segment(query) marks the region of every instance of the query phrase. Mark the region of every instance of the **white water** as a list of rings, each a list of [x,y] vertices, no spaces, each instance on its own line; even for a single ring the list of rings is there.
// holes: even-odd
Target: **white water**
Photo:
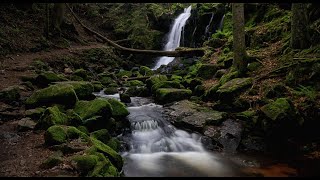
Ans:
[[[208,24],[205,29],[205,34],[206,36],[210,36],[210,32],[209,29],[213,19],[214,15],[214,14],[213,12],[210,20]]]
[[[123,169],[124,175],[128,177],[141,176],[157,177],[176,176],[236,176],[229,164],[216,154],[207,151],[202,144],[200,135],[193,133],[189,133],[183,130],[178,129],[171,125],[163,114],[164,108],[160,105],[153,103],[151,99],[139,97],[131,97],[132,102],[127,105],[130,113],[127,117],[131,124],[131,133],[122,136],[123,140],[129,145],[129,151],[121,153],[125,161]],[[102,90],[100,93],[95,93],[96,96],[108,98],[115,98],[119,100],[119,94],[109,95],[105,95]]]
[[[222,31],[224,19],[225,17],[225,15],[223,15],[219,24],[218,30],[219,29],[221,31]]]
[[[173,51],[178,47],[180,46],[180,42],[182,30],[191,14],[191,6],[187,7],[189,8],[185,8],[183,13],[181,14],[176,18],[169,34],[168,40],[165,46],[164,50],[167,51]],[[154,70],[158,69],[161,65],[166,65],[173,61],[174,59],[174,57],[170,57],[164,56],[160,58],[159,58],[156,64],[152,69]]]

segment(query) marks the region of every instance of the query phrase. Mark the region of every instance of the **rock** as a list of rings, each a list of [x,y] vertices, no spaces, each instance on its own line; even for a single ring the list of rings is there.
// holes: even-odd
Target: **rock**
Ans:
[[[180,83],[184,80],[183,79],[181,76],[175,75],[173,74],[170,78],[170,81],[174,81],[175,82]]]
[[[20,90],[18,86],[11,86],[9,87],[8,87],[0,91],[0,100],[3,102],[9,103],[9,104],[13,102],[11,101],[19,101],[20,99]]]
[[[28,108],[33,108],[39,106],[49,106],[52,104],[62,104],[67,106],[68,107],[73,107],[76,102],[78,99],[74,89],[72,85],[66,84],[59,84],[55,85],[52,85],[46,88],[35,91],[26,101],[25,103]]]
[[[190,98],[192,91],[187,89],[183,89],[169,88],[161,88],[157,90],[155,95],[155,99],[158,103],[163,104],[164,104],[172,102],[181,100]]]
[[[155,76],[151,76],[148,80],[147,78],[146,83],[148,89],[151,90],[151,87],[155,84],[162,81],[166,81],[169,79],[164,75],[153,75]]]
[[[267,87],[265,93],[265,97],[270,98],[281,98],[279,97],[286,95],[284,94],[288,92],[285,86],[283,85],[285,84],[279,83],[281,84],[276,84],[270,87]]]
[[[289,103],[289,100],[285,98],[279,98],[275,100],[275,101],[261,107],[261,111],[269,118],[274,121],[277,121],[282,119],[291,117],[291,116],[293,112],[293,107],[291,103]]]
[[[53,168],[53,167],[58,165],[62,163],[63,161],[63,157],[62,159],[63,153],[61,151],[57,151],[55,152],[44,161],[41,165],[41,167],[46,169]]]
[[[140,66],[140,68],[139,73],[144,76],[152,76],[154,74],[152,70],[148,67],[144,66]]]
[[[125,117],[129,115],[129,112],[126,107],[125,104],[122,103],[115,99],[108,99],[108,101],[111,105],[112,109],[112,117],[117,118],[121,118]]]
[[[230,72],[229,72],[225,74],[220,78],[219,83],[222,85],[231,80],[237,77],[238,77],[239,74],[238,71],[232,71]]]
[[[89,72],[85,70],[81,68],[82,69],[79,69],[75,70],[73,74],[82,78],[82,79],[87,81],[89,76],[88,73]]]
[[[127,81],[125,84],[125,86],[131,87],[132,86],[142,86],[145,84],[141,81],[137,80],[129,80],[131,81]]]
[[[110,147],[115,151],[118,152],[120,149],[121,144],[119,140],[116,138],[111,138],[106,144]]]
[[[67,139],[67,135],[63,127],[56,125],[52,125],[54,126],[49,127],[45,133],[44,136],[46,145],[56,145],[64,143]]]
[[[131,99],[129,95],[126,93],[120,93],[120,98],[121,102],[127,103],[131,103]]]
[[[67,121],[68,123],[66,124],[73,126],[78,126],[83,124],[82,118],[72,109],[68,109],[66,112],[67,118],[68,119]]]
[[[184,79],[182,83],[183,86],[192,90],[194,90],[195,87],[199,85],[202,85],[202,80],[201,80],[198,78],[190,78],[192,79],[188,78],[190,79]]]
[[[78,101],[75,106],[74,111],[84,120],[91,118],[95,116],[100,116],[105,119],[107,119],[111,117],[112,113],[112,108],[110,104],[106,99],[102,98],[97,98],[91,101]]]
[[[214,76],[216,78],[221,78],[225,73],[226,75],[227,71],[226,69],[221,69],[217,70],[217,71]]]
[[[211,100],[216,99],[218,98],[217,93],[216,93],[218,89],[221,85],[218,81],[217,83],[213,84],[207,91],[205,91],[203,98],[205,100]]]
[[[150,93],[147,87],[145,86],[140,86],[142,87],[133,86],[135,87],[130,87],[124,92],[127,94],[131,97],[137,96],[138,97],[146,97],[150,96]]]
[[[205,79],[209,79],[213,78],[214,74],[217,72],[218,68],[218,66],[214,64],[201,64],[198,70],[197,71],[197,77],[199,77]]]
[[[82,173],[80,174],[86,175],[89,171],[93,170],[98,161],[98,157],[94,155],[77,155],[73,157],[72,156],[72,161],[75,162],[76,165],[75,165],[77,169]]]
[[[63,81],[67,80],[68,79],[59,76],[53,72],[49,71],[45,72],[44,72],[38,75],[35,80],[36,85],[40,86],[41,87],[45,87],[49,85],[49,84],[54,82]]]
[[[104,93],[108,95],[109,95],[112,94],[110,95],[118,93],[118,88],[116,87],[108,87],[104,89]]]
[[[159,82],[153,85],[151,89],[151,92],[154,93],[159,89],[162,88],[171,88],[184,89],[184,85],[183,87],[180,83],[173,81],[163,81]]]
[[[63,82],[60,82],[56,84],[66,84],[71,85],[76,93],[77,97],[81,100],[89,100],[94,99],[95,96],[92,93],[94,92],[94,88],[92,84],[90,82],[82,81],[67,81]]]
[[[36,124],[36,123],[29,118],[24,118],[18,121],[18,131],[25,131],[34,129],[34,128]]]
[[[116,75],[117,78],[122,78],[123,76],[130,77],[132,76],[132,72],[130,71],[128,71],[121,69]]]
[[[107,129],[102,129],[95,131],[91,133],[90,132],[90,136],[97,139],[106,144],[108,143],[108,142],[111,138],[111,137]]]
[[[102,85],[107,86],[111,84],[116,83],[114,79],[111,77],[105,76],[103,76],[99,78],[99,82],[100,81]]]
[[[41,116],[46,109],[41,107],[34,109],[29,109],[25,111],[25,113],[26,117],[30,117],[32,119],[36,120],[40,119]]]
[[[50,126],[57,125],[65,125],[68,123],[68,119],[67,115],[61,112],[57,106],[52,106],[54,107],[49,107],[45,110],[43,114],[39,120],[36,126],[37,129],[46,129],[50,127]]]
[[[105,87],[98,81],[93,81],[91,82],[94,88],[94,92],[99,92],[100,91]]]
[[[73,72],[71,68],[67,67],[68,68],[64,68],[64,73],[67,74],[72,74]]]
[[[247,111],[240,112],[236,114],[236,117],[240,119],[241,120],[249,121],[251,120],[254,124],[257,120],[258,116],[257,117],[257,112],[253,110],[245,110]]]
[[[220,98],[226,97],[230,97],[230,96],[234,97],[239,94],[238,93],[247,88],[251,86],[253,82],[252,83],[253,79],[251,78],[236,78],[227,82],[221,86],[220,86],[216,92],[218,95],[219,93]]]

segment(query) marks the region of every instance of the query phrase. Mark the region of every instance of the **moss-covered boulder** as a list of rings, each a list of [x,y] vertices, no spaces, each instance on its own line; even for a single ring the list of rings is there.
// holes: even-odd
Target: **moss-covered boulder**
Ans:
[[[268,86],[264,88],[264,94],[266,98],[279,98],[284,96],[288,91],[284,84],[280,83],[276,84],[273,85],[269,86]]]
[[[9,87],[8,87],[0,91],[0,100],[3,102],[10,103],[14,101],[19,101],[20,99],[20,90],[18,86],[11,86]]]
[[[160,88],[171,88],[184,89],[184,86],[179,83],[175,81],[163,81],[159,82],[153,85],[151,89],[152,93],[154,93]]]
[[[49,85],[50,83],[62,81],[66,81],[67,79],[57,75],[56,73],[49,71],[45,72],[44,72],[40,74],[36,77],[35,81],[33,82],[37,83],[35,84],[41,87],[45,87]]]
[[[217,71],[218,70],[218,66],[214,64],[201,64],[199,68],[198,67],[197,76],[198,77],[205,79],[209,79],[213,78],[213,77]]]
[[[67,138],[67,134],[65,130],[62,126],[55,125],[48,128],[44,135],[45,143],[48,145],[56,145],[61,144],[65,142],[66,142]]]
[[[25,113],[26,117],[30,117],[32,119],[37,120],[41,117],[43,113],[46,109],[41,107],[38,107],[40,108],[30,109],[26,110]]]
[[[147,88],[151,90],[151,87],[155,84],[162,81],[166,81],[168,80],[167,76],[163,75],[155,75],[153,76],[152,76],[148,79],[146,81]]]
[[[170,81],[174,81],[180,83],[183,81],[183,77],[181,76],[179,76],[174,74],[170,77]]]
[[[146,86],[142,86],[138,87],[136,86],[132,86],[134,87],[129,87],[126,91],[125,93],[129,95],[131,97],[137,96],[138,97],[146,97],[150,96],[150,93],[147,87]]]
[[[89,74],[89,72],[81,68],[76,70],[72,73],[75,75],[80,77],[84,80],[88,80]]]
[[[214,84],[209,88],[209,89],[205,91],[203,98],[203,100],[210,100],[217,99],[217,96],[218,98],[216,91],[217,93],[218,88],[222,85],[218,82]]]
[[[127,103],[131,103],[131,99],[129,94],[125,93],[120,93],[120,98],[121,102]]]
[[[192,90],[194,90],[195,87],[199,85],[202,85],[202,80],[198,78],[185,78],[182,82],[182,84],[183,86]]]
[[[154,74],[152,70],[148,67],[144,66],[140,66],[139,73],[144,76],[150,76]]]
[[[119,177],[120,175],[120,174],[117,168],[112,164],[108,158],[107,159],[103,153],[95,152],[93,152],[92,154],[98,157],[98,161],[93,170],[89,173],[88,174],[89,177]]]
[[[108,143],[108,142],[111,138],[111,137],[107,129],[102,129],[95,131],[91,133],[90,132],[90,136],[95,138],[106,144]]]
[[[86,175],[87,174],[91,171],[93,170],[96,165],[98,161],[98,157],[94,155],[78,155],[73,157],[72,156],[72,160],[75,164],[76,168],[80,171],[82,175]]]
[[[25,103],[28,108],[32,108],[42,106],[48,106],[52,104],[60,104],[65,105],[68,107],[73,107],[75,103],[76,103],[78,99],[75,91],[72,85],[66,84],[55,84],[57,85],[52,85],[46,88],[36,91],[27,99]]]
[[[101,83],[102,82],[97,81],[93,81],[90,83],[92,83],[94,90],[94,92],[98,92],[102,90],[104,87]]]
[[[50,126],[57,125],[65,125],[68,123],[68,119],[67,115],[61,112],[57,106],[52,106],[54,107],[49,107],[45,110],[43,114],[39,120],[36,126],[37,129],[46,129],[50,127]]]
[[[216,92],[217,93],[218,93],[220,97],[225,97],[230,96],[235,97],[237,94],[238,93],[247,88],[251,86],[253,82],[253,79],[251,78],[236,78],[227,82],[221,86],[220,86]]]
[[[110,104],[106,99],[102,98],[97,98],[91,101],[78,101],[75,106],[74,111],[84,120],[91,118],[95,116],[100,116],[104,118],[110,118],[112,114],[112,108]]]
[[[274,121],[280,120],[286,118],[292,117],[293,114],[291,113],[294,113],[292,104],[291,103],[288,99],[284,98],[279,98],[272,102],[267,104],[262,107],[261,106],[261,111],[269,118]]]
[[[232,79],[233,79],[239,76],[239,75],[238,71],[233,71],[229,72],[225,74],[220,78],[219,83],[222,85],[231,80]]]
[[[120,70],[116,75],[117,78],[130,77],[132,76],[132,72],[131,71],[121,70]]]
[[[104,93],[108,95],[113,94],[119,93],[118,92],[118,88],[116,87],[108,87],[104,89]]]
[[[127,81],[125,84],[125,86],[131,87],[132,86],[142,86],[145,84],[141,81],[137,80],[129,80],[131,81]]]
[[[92,93],[94,92],[94,87],[90,82],[82,81],[64,81],[66,82],[61,82],[57,84],[68,84],[72,86],[76,93],[77,97],[81,100],[89,100],[94,98],[95,97]]]
[[[108,101],[111,105],[112,109],[112,117],[117,118],[125,117],[130,114],[129,113],[129,112],[126,107],[123,103],[115,99],[108,99]]]
[[[112,77],[104,76],[100,78],[99,77],[99,81],[102,82],[100,83],[107,87],[108,86],[111,84],[117,83],[116,82]]]
[[[257,113],[256,111],[252,110],[245,110],[247,111],[243,111],[236,114],[236,117],[240,119],[241,120],[248,121],[252,121],[252,123],[256,123],[258,118]]]
[[[93,147],[91,148],[93,149],[87,150],[92,152],[93,151],[100,152],[102,153],[109,158],[113,165],[118,169],[122,169],[123,164],[123,160],[121,156],[115,151],[110,147],[99,140],[98,140],[95,138],[91,137],[90,139],[90,143],[91,143]]]
[[[57,151],[55,152],[46,159],[41,165],[41,167],[46,169],[53,168],[53,167],[58,165],[62,163],[63,161],[63,157],[62,159],[63,153],[61,151]]]
[[[119,151],[121,145],[120,141],[116,138],[112,137],[114,138],[109,139],[109,141],[105,143],[107,144],[107,145],[117,152]]]
[[[183,89],[169,88],[161,88],[157,90],[155,95],[155,99],[158,103],[163,104],[169,103],[172,102],[181,100],[190,98],[192,94],[192,91],[187,89]]]
[[[68,122],[67,124],[71,126],[79,126],[83,124],[82,118],[72,109],[68,109],[66,112],[67,118],[68,118]]]

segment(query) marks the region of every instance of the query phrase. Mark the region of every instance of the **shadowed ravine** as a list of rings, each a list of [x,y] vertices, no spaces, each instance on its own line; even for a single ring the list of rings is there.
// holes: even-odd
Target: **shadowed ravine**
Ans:
[[[132,97],[132,102],[127,104],[130,115],[127,117],[131,124],[131,133],[125,134],[122,137],[129,146],[129,151],[121,153],[125,160],[125,163],[123,169],[125,176],[131,177],[132,176],[239,176],[244,175],[239,173],[238,165],[223,159],[220,155],[207,151],[201,142],[201,136],[197,134],[184,131],[176,128],[167,121],[163,114],[163,107],[152,102],[150,99],[138,97]],[[96,95],[108,98],[114,98],[119,99],[119,95],[104,95],[102,92]]]

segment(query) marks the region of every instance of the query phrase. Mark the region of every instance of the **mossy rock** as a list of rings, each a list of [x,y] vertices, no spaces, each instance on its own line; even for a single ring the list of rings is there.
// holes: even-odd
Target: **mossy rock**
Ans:
[[[69,77],[70,80],[75,81],[83,81],[85,80],[81,77],[76,75],[73,75]]]
[[[213,77],[217,71],[218,70],[218,66],[214,64],[201,64],[198,70],[197,71],[197,77],[199,77],[205,79],[209,79],[213,78]]]
[[[132,86],[142,86],[145,84],[141,81],[137,80],[129,80],[131,81],[127,81],[125,84],[125,86],[131,87]]]
[[[182,84],[183,86],[192,90],[194,90],[195,87],[199,85],[202,85],[202,80],[198,78],[185,78],[182,82]]]
[[[33,109],[30,109],[26,110],[25,113],[26,117],[30,117],[32,119],[36,120],[40,119],[40,118],[46,109],[41,107]]]
[[[26,103],[27,108],[32,108],[42,106],[48,106],[52,104],[62,104],[67,106],[68,107],[73,107],[77,101],[78,99],[75,91],[72,85],[66,84],[55,84],[57,85],[52,85],[46,88],[35,91],[29,98],[28,97],[25,103]]]
[[[19,101],[20,99],[20,90],[18,86],[11,86],[9,87],[8,87],[0,91],[0,99],[2,102],[11,103],[14,101]]]
[[[153,75],[155,76],[151,76],[150,78],[146,80],[146,84],[148,89],[151,90],[151,87],[155,84],[162,81],[166,81],[168,80],[167,76],[163,75]]]
[[[225,73],[226,75],[227,71],[226,69],[221,69],[217,70],[217,71],[214,76],[216,78],[221,78]]]
[[[136,86],[132,86],[134,87],[129,87],[126,91],[125,93],[129,95],[131,97],[137,96],[138,97],[146,97],[150,96],[150,93],[147,87],[146,86],[142,86],[138,87]]]
[[[221,85],[219,82],[214,84],[209,88],[209,89],[205,91],[203,98],[203,100],[211,100],[216,99],[218,98],[217,93],[216,93],[219,88]]]
[[[265,93],[264,93],[266,98],[279,98],[283,96],[284,96],[287,91],[287,90],[284,84],[280,83],[278,84],[273,85],[270,87],[265,87]]]
[[[90,132],[90,136],[97,139],[106,144],[108,143],[108,142],[111,138],[111,137],[107,129],[102,129],[95,131],[91,133]]]
[[[92,84],[90,82],[82,81],[65,81],[57,84],[68,84],[72,86],[76,93],[77,97],[81,100],[89,100],[94,98],[95,97],[92,93],[94,92],[94,88]]]
[[[179,76],[174,74],[170,77],[170,81],[172,81],[180,83],[183,81],[183,77],[181,76]]]
[[[227,113],[226,112],[222,112],[211,110],[206,113],[210,113],[210,118],[206,119],[205,124],[208,125],[219,125],[226,119],[227,115]]]
[[[220,78],[219,83],[222,85],[231,80],[232,79],[237,78],[239,75],[238,71],[232,71],[230,72],[226,74],[225,74]]]
[[[68,119],[67,115],[61,112],[57,106],[52,106],[54,107],[48,107],[43,113],[43,114],[39,120],[36,126],[37,129],[46,129],[50,127],[50,126],[57,125],[65,125],[68,123]]]
[[[40,74],[36,77],[35,81],[33,82],[37,83],[35,84],[41,87],[45,87],[49,85],[50,83],[62,81],[66,81],[67,79],[57,75],[56,73],[49,71],[45,72],[44,72]]]
[[[242,120],[247,121],[252,120],[253,123],[256,123],[258,116],[257,117],[257,112],[253,110],[245,110],[247,111],[243,111],[236,114],[236,117]]]
[[[123,160],[121,156],[115,151],[112,148],[100,141],[95,138],[92,138],[91,136],[90,141],[93,146],[93,148],[89,151],[94,151],[103,153],[103,154],[109,158],[113,165],[118,169],[122,169],[123,164]]]
[[[110,118],[112,114],[112,108],[110,104],[106,99],[102,98],[97,98],[91,101],[78,101],[75,106],[74,111],[83,119],[81,120],[85,120],[95,116],[100,116],[107,119],[108,118]]]
[[[148,67],[144,66],[140,66],[139,73],[144,76],[151,76],[155,73]]]
[[[117,168],[111,163],[109,159],[106,158],[104,154],[97,152],[95,152],[91,154],[93,154],[97,156],[99,161],[98,162],[94,168],[88,175],[90,177],[119,177],[120,175]]]
[[[112,109],[112,117],[116,118],[120,118],[125,117],[129,115],[129,112],[126,107],[123,103],[115,99],[108,99],[108,101],[111,105]]]
[[[131,71],[121,70],[116,74],[116,75],[117,78],[121,78],[125,76],[127,77],[131,77],[132,76],[132,72]]]
[[[121,102],[126,103],[131,103],[131,99],[129,94],[125,93],[121,93],[120,96],[120,98]]]
[[[94,82],[91,82],[93,86],[94,90],[94,92],[98,92],[102,90],[104,87],[101,83],[102,82],[96,81],[92,81]]]
[[[169,103],[172,102],[181,100],[190,98],[192,94],[192,91],[187,89],[183,89],[169,88],[161,88],[157,90],[155,95],[155,99],[158,103],[163,104]]]
[[[227,82],[221,86],[220,86],[216,92],[217,93],[218,93],[220,97],[224,97],[229,96],[235,97],[238,93],[251,86],[253,82],[253,79],[251,78],[236,78]]]
[[[73,74],[80,77],[84,80],[88,80],[89,75],[88,71],[85,70],[81,68],[82,69],[79,69],[75,70]]]
[[[77,129],[82,132],[86,134],[87,136],[89,133],[89,132],[87,128],[85,126],[81,125],[82,126],[78,126]]]
[[[118,88],[116,87],[108,87],[104,89],[104,93],[108,95],[113,94],[119,93],[118,92]]]
[[[75,162],[76,166],[76,168],[80,171],[82,175],[86,175],[87,174],[94,169],[94,168],[98,162],[98,157],[95,155],[78,155],[73,157],[72,156],[72,161]]]
[[[68,125],[75,126],[83,125],[82,124],[83,122],[81,117],[72,109],[68,109],[66,112],[66,113],[68,120]]]
[[[46,131],[44,135],[45,143],[48,145],[58,145],[63,143],[67,141],[67,134],[64,128],[60,126],[56,125],[52,125],[54,126],[49,127]]]
[[[63,157],[62,159],[63,153],[61,151],[57,151],[55,152],[44,161],[41,165],[42,168],[48,169],[58,165],[62,163],[63,161]]]
[[[106,144],[110,147],[117,152],[120,150],[121,143],[120,142],[117,138],[110,138],[112,139],[108,139],[110,140],[104,144]]]
[[[193,95],[194,95],[199,97],[205,94],[205,87],[202,85],[198,85],[194,88]]]
[[[75,127],[71,126],[68,126],[64,127],[68,139],[76,139],[80,137],[86,139],[88,139],[88,135],[85,133],[81,131]]]
[[[107,86],[111,84],[115,83],[115,81],[112,77],[104,76],[100,78],[99,79],[99,80],[101,83],[102,84],[105,86]]]
[[[184,89],[184,86],[177,82],[173,81],[162,81],[160,82],[159,82],[153,85],[151,89],[151,92],[154,93],[159,89],[162,88],[171,88]]]
[[[286,118],[290,118],[293,112],[293,107],[291,103],[288,99],[284,98],[279,98],[275,100],[275,101],[265,105],[262,108],[261,106],[261,111],[269,118],[274,121],[277,121]]]

